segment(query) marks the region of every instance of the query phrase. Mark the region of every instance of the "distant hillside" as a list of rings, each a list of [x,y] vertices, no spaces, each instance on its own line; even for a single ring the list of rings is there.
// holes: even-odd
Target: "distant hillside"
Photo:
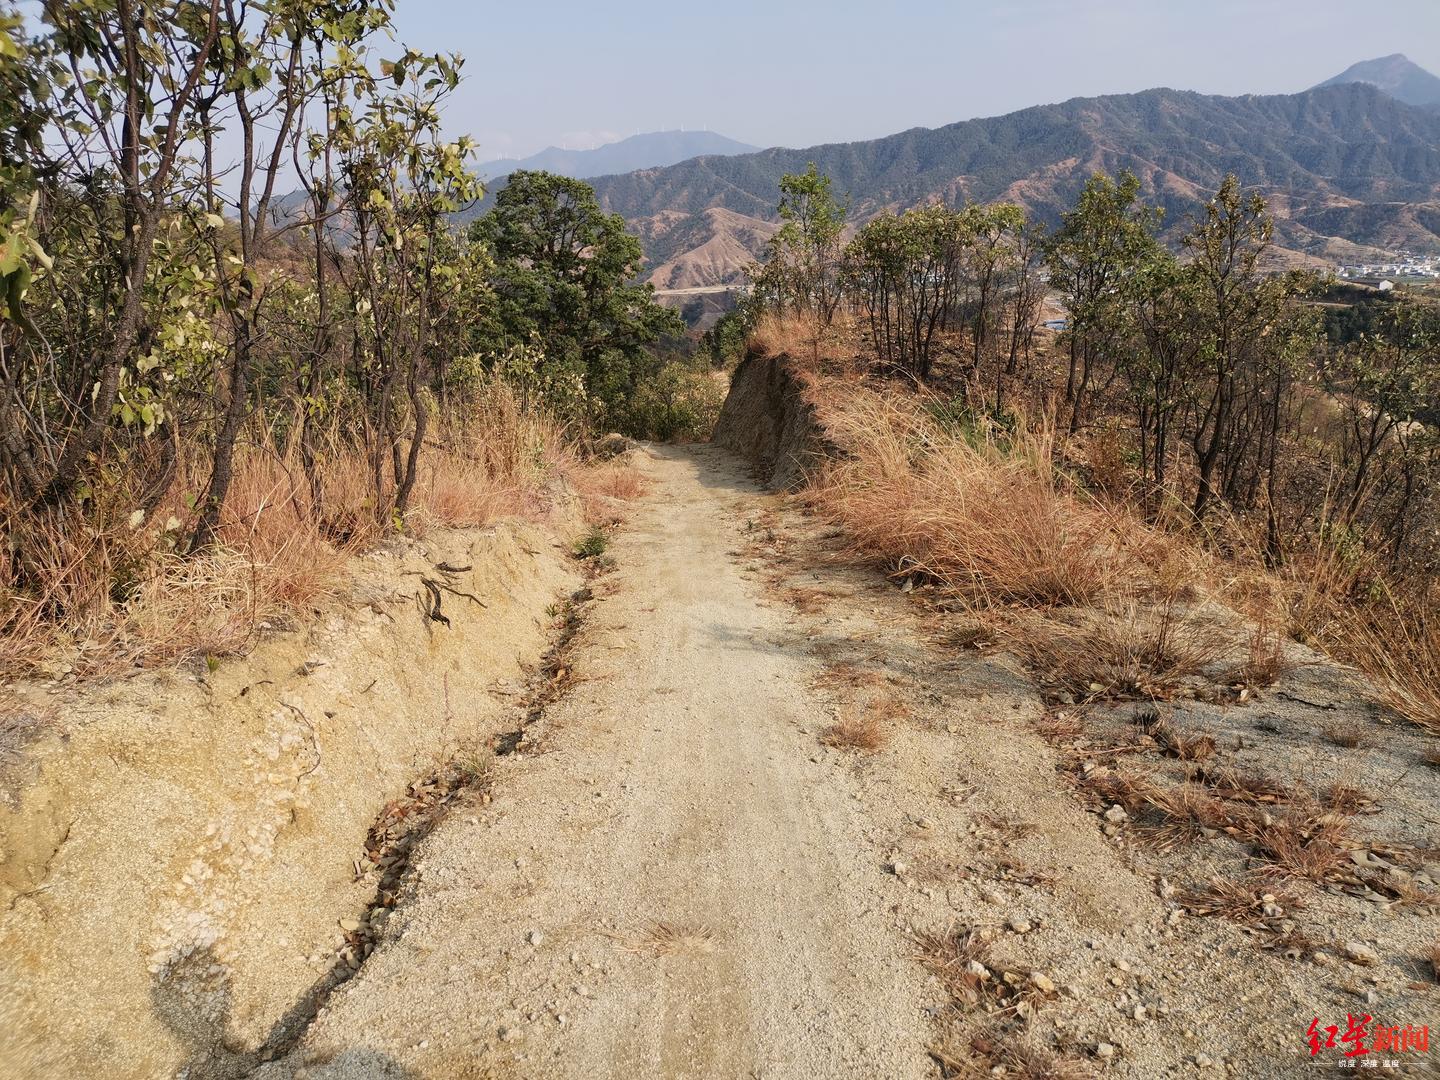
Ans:
[[[862,222],[885,208],[901,208],[939,199],[947,202],[1015,200],[1046,222],[1055,223],[1093,171],[1131,169],[1141,178],[1150,197],[1165,207],[1172,237],[1230,170],[1267,194],[1277,215],[1277,240],[1296,253],[1332,260],[1356,253],[1358,246],[1440,248],[1440,114],[1408,106],[1366,84],[1345,84],[1284,96],[1219,97],[1165,89],[1073,101],[931,129],[915,129],[878,140],[691,160],[681,164],[592,179],[604,207],[624,214],[645,243],[653,280],[661,288],[694,288],[736,282],[774,228],[779,177],[814,162],[853,200],[852,220]]]
[[[702,155],[729,155],[753,152],[758,148],[710,131],[680,131],[676,130],[640,134],[590,150],[567,150],[552,146],[530,157],[522,159],[499,159],[481,164],[476,170],[485,178],[502,178],[519,169],[545,171],[576,178],[584,178],[671,165]]]
[[[1410,61],[1406,56],[1398,54],[1358,63],[1339,75],[1320,84],[1318,88],[1357,82],[1373,85],[1393,97],[1407,104],[1423,107],[1440,107],[1440,78]]]

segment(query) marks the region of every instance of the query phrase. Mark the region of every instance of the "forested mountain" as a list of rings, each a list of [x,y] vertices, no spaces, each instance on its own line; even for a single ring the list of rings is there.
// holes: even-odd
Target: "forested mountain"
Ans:
[[[1358,63],[1331,79],[1318,85],[1324,87],[1348,83],[1361,82],[1373,85],[1406,104],[1425,107],[1440,107],[1440,78],[1414,63],[1402,54],[1398,54]]]
[[[1277,240],[1288,251],[1331,259],[1354,253],[1356,246],[1440,248],[1440,113],[1407,105],[1366,83],[1347,83],[1291,95],[1227,97],[1164,89],[1072,101],[861,142],[694,159],[673,166],[593,179],[603,206],[624,215],[644,241],[653,279],[658,287],[681,288],[735,282],[774,226],[778,181],[814,161],[852,201],[851,222],[863,222],[884,208],[902,208],[930,201],[1018,201],[1042,221],[1055,222],[1094,171],[1130,169],[1140,177],[1147,196],[1165,207],[1169,230],[1178,230],[1229,171],[1265,193],[1277,218]]]
[[[575,178],[583,178],[675,164],[700,155],[730,155],[751,152],[758,148],[714,132],[673,130],[638,134],[619,141],[588,150],[570,150],[552,146],[524,159],[499,159],[481,164],[476,170],[485,178],[502,178],[517,170],[539,170]]]

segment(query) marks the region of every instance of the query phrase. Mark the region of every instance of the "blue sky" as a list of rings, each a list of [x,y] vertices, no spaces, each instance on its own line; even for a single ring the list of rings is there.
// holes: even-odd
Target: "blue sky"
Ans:
[[[1309,87],[1360,60],[1397,52],[1440,74],[1440,0],[993,0],[901,0],[891,3],[720,0],[710,4],[633,2],[397,0],[395,20],[402,40],[421,49],[459,51],[466,56],[466,83],[446,112],[450,128],[481,140],[480,159],[527,154],[551,144],[587,147],[640,131],[702,126],[760,145],[800,146],[867,138],[1081,96],[1167,86],[1221,94],[1291,92]]]

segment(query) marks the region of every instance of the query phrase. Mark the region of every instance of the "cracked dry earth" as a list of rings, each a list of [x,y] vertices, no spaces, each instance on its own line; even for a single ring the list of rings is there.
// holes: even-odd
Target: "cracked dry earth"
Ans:
[[[1177,919],[1152,873],[1131,860],[1058,778],[1056,751],[1033,731],[1045,711],[1033,682],[1005,660],[936,645],[927,617],[882,576],[842,561],[835,536],[751,484],[740,461],[716,447],[656,448],[637,455],[650,487],[609,549],[616,566],[593,582],[596,598],[570,650],[574,687],[532,726],[520,751],[495,760],[488,803],[477,800],[447,817],[422,845],[383,942],[286,1055],[253,1074],[268,1078],[935,1077],[954,1048],[1049,1045],[1076,1070],[1063,1076],[1310,1075],[1302,1037],[1310,1016],[1336,1010],[1312,975],[1266,958],[1237,928],[1217,920]],[[1003,1019],[958,1007],[924,955],[923,938],[958,927],[978,928],[992,969],[1026,990],[1024,1009]],[[868,717],[883,737],[874,752],[833,744],[832,724]]]

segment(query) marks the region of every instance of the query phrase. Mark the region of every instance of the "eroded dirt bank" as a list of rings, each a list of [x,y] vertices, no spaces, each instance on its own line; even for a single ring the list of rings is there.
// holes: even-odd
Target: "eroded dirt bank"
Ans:
[[[555,605],[580,582],[566,545],[539,527],[500,525],[489,529],[450,532],[364,557],[343,600],[320,612],[310,631],[280,635],[243,660],[141,677],[85,690],[31,688],[28,706],[52,718],[50,731],[7,770],[0,807],[0,1074],[8,1078],[222,1076],[248,1071],[260,1047],[283,1044],[334,967],[349,922],[375,902],[381,872],[365,861],[367,832],[384,806],[439,762],[482,746],[487,736],[515,724],[515,692],[553,633]]]

